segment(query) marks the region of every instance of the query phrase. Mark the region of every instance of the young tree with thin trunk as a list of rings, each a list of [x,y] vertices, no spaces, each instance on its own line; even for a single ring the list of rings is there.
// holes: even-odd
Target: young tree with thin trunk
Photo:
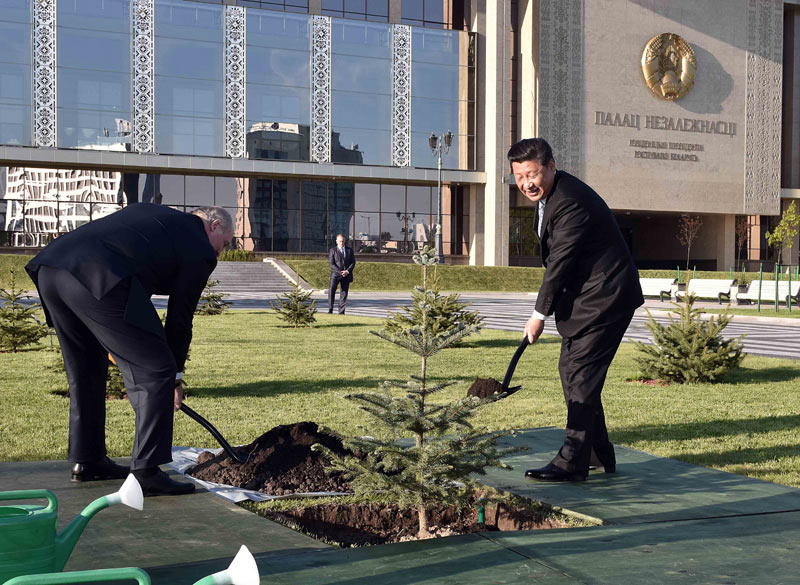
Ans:
[[[768,244],[774,248],[776,261],[781,262],[783,249],[791,250],[795,237],[798,233],[798,225],[800,225],[800,215],[796,210],[795,203],[793,200],[788,208],[784,211],[778,224],[772,232],[766,232],[765,236]]]
[[[703,224],[702,219],[698,216],[691,216],[687,214],[681,214],[679,221],[679,229],[677,237],[681,244],[687,248],[686,271],[688,275],[690,264],[690,253],[692,245],[699,235],[699,231]]]
[[[321,446],[313,447],[328,454],[333,469],[344,473],[356,494],[381,493],[393,499],[402,507],[415,509],[418,513],[420,538],[430,535],[428,510],[435,506],[467,506],[482,488],[475,479],[475,475],[483,475],[487,467],[509,468],[500,458],[520,449],[498,447],[497,442],[505,433],[489,432],[474,428],[471,422],[477,408],[506,395],[501,394],[482,399],[466,396],[444,403],[432,403],[432,396],[456,381],[431,384],[428,378],[428,359],[446,348],[450,348],[478,327],[464,319],[456,319],[446,330],[434,330],[430,323],[435,305],[441,302],[434,290],[428,289],[428,267],[437,261],[435,249],[427,246],[413,261],[423,267],[423,287],[416,287],[413,299],[414,309],[406,312],[413,319],[390,331],[386,328],[372,333],[419,356],[421,360],[419,374],[404,382],[388,381],[382,383],[383,392],[354,394],[345,396],[379,423],[381,437],[342,438],[345,446],[361,456],[340,457]],[[413,437],[413,442],[401,440]]]
[[[739,269],[744,273],[744,269],[742,259],[743,252],[746,247],[749,240],[749,233],[750,227],[748,219],[744,219],[736,222],[735,229],[735,233],[737,249],[737,257]]]

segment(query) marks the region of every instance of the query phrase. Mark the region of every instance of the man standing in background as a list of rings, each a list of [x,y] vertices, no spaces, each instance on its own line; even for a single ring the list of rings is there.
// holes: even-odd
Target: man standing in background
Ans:
[[[342,234],[338,234],[336,238],[337,246],[331,249],[329,253],[329,262],[331,269],[331,276],[329,294],[329,308],[328,313],[333,313],[334,301],[337,288],[341,284],[341,289],[338,310],[339,314],[345,314],[347,300],[350,283],[354,280],[352,272],[356,263],[354,253],[352,249],[345,246],[345,238]]]

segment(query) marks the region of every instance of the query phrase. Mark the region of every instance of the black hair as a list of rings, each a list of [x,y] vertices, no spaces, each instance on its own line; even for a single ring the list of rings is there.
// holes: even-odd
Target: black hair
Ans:
[[[528,138],[520,141],[512,145],[508,152],[507,157],[510,164],[515,163],[521,163],[527,161],[536,161],[542,166],[548,165],[553,158],[551,146],[542,138]]]

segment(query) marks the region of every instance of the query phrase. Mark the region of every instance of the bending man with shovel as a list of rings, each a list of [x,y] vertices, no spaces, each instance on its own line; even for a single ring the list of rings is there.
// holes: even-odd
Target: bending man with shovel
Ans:
[[[173,414],[183,401],[181,378],[192,335],[192,321],[198,300],[223,248],[230,242],[234,232],[232,217],[221,207],[202,207],[187,214],[161,205],[137,203],[57,237],[25,267],[37,287],[48,324],[55,327],[59,339],[70,390],[69,462],[73,463],[72,481],[84,481],[125,478],[129,469],[107,458],[105,442],[105,404],[108,357],[110,353],[121,370],[130,403],[137,414],[131,468],[145,495],[180,494],[194,491],[194,484],[173,481],[158,466],[172,460]],[[169,295],[167,318],[163,327],[150,299],[153,294]]]
[[[637,270],[614,217],[606,204],[595,191],[575,177],[556,168],[551,148],[543,138],[524,139],[511,147],[507,155],[518,187],[524,196],[538,205],[537,231],[545,272],[532,317],[527,322],[524,330],[529,343],[534,344],[543,331],[545,318],[554,314],[557,329],[562,337],[561,355],[558,366],[567,407],[567,420],[564,443],[552,461],[542,468],[526,470],[525,476],[542,481],[581,481],[587,479],[590,463],[600,463],[608,473],[616,470],[615,452],[607,433],[601,396],[606,374],[636,309],[644,303]]]

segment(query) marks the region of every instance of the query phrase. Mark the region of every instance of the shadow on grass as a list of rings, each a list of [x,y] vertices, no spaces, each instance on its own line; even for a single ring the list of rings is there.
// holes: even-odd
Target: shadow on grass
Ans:
[[[616,430],[610,433],[612,441],[627,444],[642,440],[653,441],[679,441],[703,438],[714,438],[738,435],[761,434],[789,430],[796,430],[800,425],[800,415],[786,415],[755,418],[718,420],[670,424],[650,425],[643,425],[626,429]]]
[[[339,379],[307,381],[263,381],[231,386],[213,387],[188,387],[187,392],[188,397],[209,398],[254,397],[268,397],[283,394],[306,393],[313,393],[346,389],[353,391],[370,390],[378,390],[382,380],[369,378],[348,380]]]
[[[773,367],[752,369],[739,367],[730,371],[725,375],[724,382],[732,384],[741,383],[785,382],[796,380],[800,380],[800,368],[787,366]]]

